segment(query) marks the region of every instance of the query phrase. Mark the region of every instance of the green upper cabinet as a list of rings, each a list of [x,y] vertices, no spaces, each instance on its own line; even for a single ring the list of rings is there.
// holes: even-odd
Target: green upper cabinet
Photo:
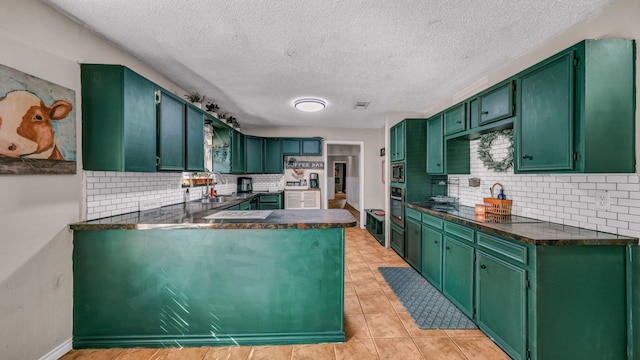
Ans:
[[[204,171],[204,116],[202,112],[195,109],[192,105],[187,105],[186,116],[186,161],[186,171]]]
[[[236,130],[231,130],[231,161],[230,172],[233,174],[244,174],[246,169],[245,154],[245,138],[243,134]]]
[[[322,139],[318,138],[313,138],[309,139],[301,139],[302,147],[302,155],[309,156],[322,156]]]
[[[574,54],[572,50],[559,56],[530,72],[520,77],[520,101],[521,113],[517,121],[517,136],[518,154],[517,163],[519,171],[532,170],[571,170],[573,166],[573,154],[574,144],[573,131]]]
[[[162,90],[158,90],[158,113],[157,117],[158,121],[158,170],[181,171],[185,170],[185,103],[178,98]]]
[[[322,138],[282,138],[282,154],[285,155],[313,156],[322,156]]]
[[[426,169],[429,174],[445,174],[444,157],[443,121],[442,113],[428,119],[427,128],[427,140],[426,149],[427,153],[426,160]]]
[[[480,94],[478,98],[480,111],[479,125],[483,125],[506,118],[513,116],[514,111],[513,92],[513,81],[510,80],[506,83],[495,87],[484,93]]]
[[[233,155],[232,146],[232,135],[233,130],[227,125],[218,119],[206,114],[206,122],[210,125],[212,130],[211,139],[211,146],[212,144],[211,152],[212,170],[223,174],[227,174],[231,173],[232,159]]]
[[[516,96],[518,105],[515,126],[516,145],[514,150],[515,172],[635,173],[635,42],[631,40],[606,39],[602,40],[586,40],[548,59],[518,75]]]
[[[282,140],[279,138],[265,138],[264,173],[282,174],[284,171],[284,162],[282,148]]]
[[[259,174],[264,172],[264,138],[260,137],[245,135],[245,161],[246,167],[245,172],[249,174]]]
[[[493,338],[499,338],[501,344],[508,347],[508,354],[517,359],[526,359],[527,333],[527,301],[526,270],[503,261],[482,251],[478,251],[477,256],[476,280],[477,288],[477,321],[481,328],[486,331]]]
[[[390,130],[390,147],[391,151],[390,156],[390,161],[400,161],[404,160],[405,156],[405,122],[403,121],[393,126]]]
[[[443,112],[444,122],[444,136],[449,135],[466,130],[467,121],[466,120],[466,103],[463,102]]]
[[[127,68],[119,65],[81,64],[82,122],[82,157],[84,170],[156,172],[156,122],[155,87],[153,83]]]

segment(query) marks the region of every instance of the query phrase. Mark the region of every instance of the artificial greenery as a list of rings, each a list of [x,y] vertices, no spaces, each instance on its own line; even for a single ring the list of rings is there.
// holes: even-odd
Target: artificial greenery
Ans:
[[[199,92],[194,92],[186,95],[185,94],[185,98],[189,101],[193,103],[201,103],[204,101],[205,97],[205,96],[198,93]]]
[[[506,172],[509,168],[513,166],[513,129],[508,129],[506,130],[496,131],[482,135],[480,139],[478,150],[478,156],[486,168],[498,172]],[[509,142],[509,148],[507,154],[503,160],[499,161],[494,160],[490,152],[493,141],[499,136],[503,136],[507,138]]]

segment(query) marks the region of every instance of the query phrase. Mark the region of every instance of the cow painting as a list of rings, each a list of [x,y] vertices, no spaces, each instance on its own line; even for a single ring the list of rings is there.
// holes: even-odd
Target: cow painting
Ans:
[[[76,153],[77,149],[76,132],[75,91],[65,87],[7,66],[0,64],[0,176],[6,174],[77,174]]]
[[[25,90],[16,90],[8,93],[0,99],[0,155],[15,157],[25,157],[39,159],[65,160],[55,144],[55,136],[51,121],[61,120],[68,116],[72,109],[72,104],[63,100],[56,100],[48,107],[37,95]]]

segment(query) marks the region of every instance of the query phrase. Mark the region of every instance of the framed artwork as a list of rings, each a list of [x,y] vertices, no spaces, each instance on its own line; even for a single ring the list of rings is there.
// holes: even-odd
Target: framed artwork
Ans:
[[[0,174],[76,174],[76,128],[75,91],[0,64]]]

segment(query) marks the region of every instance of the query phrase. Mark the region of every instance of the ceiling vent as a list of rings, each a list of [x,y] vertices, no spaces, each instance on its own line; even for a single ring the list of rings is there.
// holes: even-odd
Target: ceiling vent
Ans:
[[[370,102],[356,102],[354,109],[359,110],[363,110],[367,108],[369,106]]]

